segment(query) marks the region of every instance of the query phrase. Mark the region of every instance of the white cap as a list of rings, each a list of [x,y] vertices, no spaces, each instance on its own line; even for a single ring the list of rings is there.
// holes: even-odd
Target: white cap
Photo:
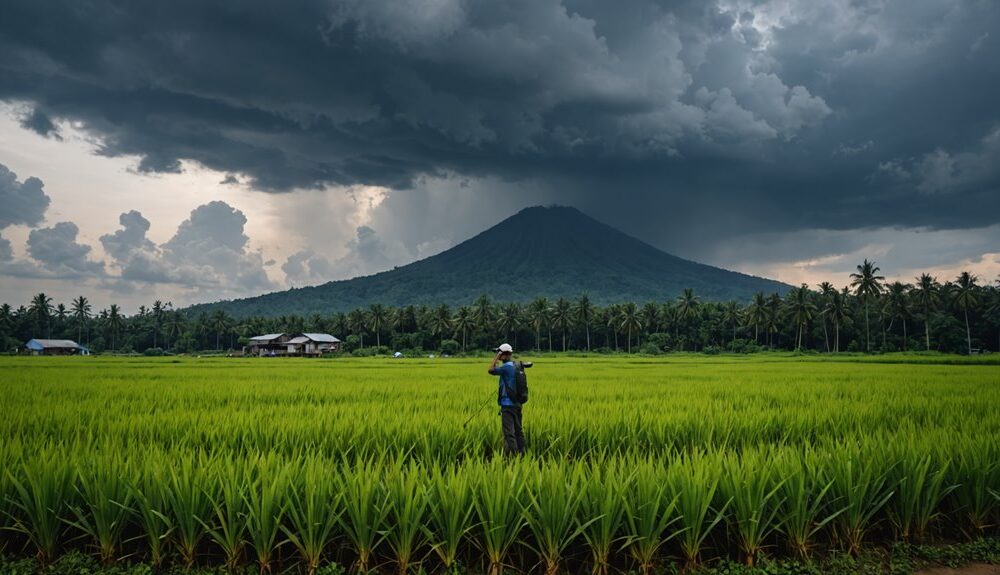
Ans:
[[[512,346],[507,343],[504,343],[494,350],[502,353],[507,352],[513,352],[513,350]]]

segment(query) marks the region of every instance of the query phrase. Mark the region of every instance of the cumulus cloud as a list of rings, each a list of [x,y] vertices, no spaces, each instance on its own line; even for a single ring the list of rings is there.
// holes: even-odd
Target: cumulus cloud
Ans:
[[[13,259],[13,254],[11,244],[9,240],[0,236],[0,262],[7,262]]]
[[[43,191],[44,183],[36,177],[29,177],[22,182],[18,180],[17,175],[0,162],[0,230],[10,225],[21,224],[31,226],[41,223],[50,202],[50,197]]]
[[[394,265],[407,263],[416,257],[421,257],[420,249],[412,250],[408,249],[398,242],[386,243],[373,228],[364,225],[358,227],[354,238],[347,242],[345,254],[337,258],[332,258],[309,249],[299,251],[289,256],[281,268],[290,284],[295,285],[316,284],[338,279],[343,279],[385,271]]]
[[[90,259],[91,247],[77,242],[78,228],[73,222],[59,222],[50,227],[30,230],[27,241],[27,252],[31,259],[20,259],[16,260],[11,257],[9,241],[5,248],[0,241],[0,274],[15,277],[43,279],[84,280],[105,276],[105,267],[103,262]]]

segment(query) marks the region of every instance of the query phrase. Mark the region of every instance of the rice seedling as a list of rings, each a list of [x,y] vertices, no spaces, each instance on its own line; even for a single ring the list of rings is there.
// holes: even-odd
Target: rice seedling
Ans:
[[[950,459],[945,458],[940,462],[928,452],[925,445],[919,445],[915,442],[900,444],[906,447],[897,447],[889,482],[895,485],[895,494],[890,503],[890,516],[899,537],[906,542],[913,540],[920,541],[924,540],[931,522],[939,516],[941,503],[956,486],[945,484],[949,476]]]
[[[340,516],[341,528],[352,546],[357,558],[355,568],[358,573],[367,574],[371,567],[371,561],[373,554],[384,538],[385,524],[389,511],[388,494],[382,479],[382,461],[369,459],[356,462],[353,466],[343,465],[337,479],[343,487],[344,514]]]
[[[433,550],[440,560],[446,573],[450,573],[458,568],[458,556],[462,542],[474,527],[473,484],[467,472],[461,471],[455,466],[450,466],[444,470],[437,468],[433,469],[430,483],[427,537]]]
[[[826,478],[814,452],[810,447],[802,455],[789,451],[780,451],[775,460],[777,472],[783,479],[781,486],[782,502],[780,515],[782,519],[782,530],[789,547],[800,559],[808,560],[818,534],[844,509],[829,501],[828,495],[834,481]]]
[[[682,552],[689,567],[698,566],[704,542],[711,532],[722,520],[731,500],[727,499],[719,503],[714,503],[722,470],[721,458],[716,454],[695,453],[678,459],[668,469],[667,481],[672,491],[677,494],[677,507],[681,517],[679,539]]]
[[[204,470],[212,467],[208,460],[202,456],[202,461],[196,463],[195,459],[184,459],[168,468],[167,485],[164,491],[164,501],[170,516],[171,531],[174,545],[180,555],[185,566],[190,568],[195,564],[199,545],[207,532],[205,525],[210,519],[217,486],[214,475],[210,475]]]
[[[259,458],[251,470],[250,484],[244,491],[247,520],[247,537],[249,545],[254,552],[261,573],[270,573],[275,554],[284,541],[279,539],[281,532],[281,525],[286,509],[286,501],[289,470],[285,463],[273,457],[264,456]]]
[[[131,504],[131,493],[128,488],[127,467],[119,455],[105,455],[91,460],[78,469],[76,484],[77,494],[77,503],[71,506],[72,518],[67,520],[69,524],[75,527],[90,540],[97,550],[102,563],[109,564],[118,559],[123,532],[129,519],[128,509]]]
[[[730,456],[725,461],[720,490],[723,499],[730,502],[731,521],[734,525],[741,551],[744,552],[746,564],[752,568],[764,547],[765,542],[773,533],[781,528],[780,510],[784,499],[780,491],[784,481],[778,478],[773,460],[773,454],[767,451],[752,450],[743,452],[740,456]]]
[[[972,448],[959,451],[954,461],[950,483],[956,486],[951,495],[955,501],[956,514],[962,518],[959,523],[969,539],[981,536],[996,523],[995,515],[1000,508],[1000,502],[990,490],[1000,484],[1000,460],[997,456],[997,450],[985,442],[975,444]]]
[[[424,529],[428,500],[425,484],[426,479],[424,470],[411,463],[405,466],[397,463],[387,471],[386,483],[388,519],[385,531],[385,538],[394,555],[399,574],[406,575],[414,562],[414,555],[417,549],[422,546],[426,538],[426,533]]]
[[[842,510],[833,521],[837,535],[846,551],[857,556],[867,531],[874,526],[875,518],[890,499],[894,492],[887,479],[889,471],[883,454],[870,444],[865,444],[860,448],[847,445],[837,457],[828,458],[826,462],[826,472],[833,482],[832,490]]]
[[[218,486],[217,495],[211,501],[214,518],[199,519],[208,536],[223,554],[225,567],[233,572],[242,564],[248,520],[246,500],[244,494],[249,485],[247,473],[242,464],[229,460],[220,463],[216,470],[216,477],[214,483]]]
[[[580,507],[580,516],[591,521],[584,526],[582,534],[590,551],[594,575],[607,575],[612,554],[616,546],[624,540],[622,534],[626,506],[625,495],[630,490],[634,475],[625,471],[623,466],[614,459],[598,459],[585,469],[589,477],[582,488],[583,494]]]
[[[669,483],[665,481],[666,475],[663,469],[647,460],[639,462],[629,480],[622,501],[626,530],[625,547],[638,564],[642,574],[648,575],[654,567],[657,555],[661,548],[667,541],[681,533],[676,530],[667,535],[668,528],[680,519],[677,507],[679,495]]]
[[[64,531],[67,508],[73,504],[72,492],[76,469],[55,451],[43,451],[36,456],[26,460],[20,465],[18,476],[8,473],[13,489],[13,529],[24,534],[35,549],[39,560],[44,565],[50,563],[56,556]]]
[[[154,569],[159,569],[165,559],[167,540],[172,532],[174,525],[167,507],[166,483],[161,480],[168,475],[165,460],[157,458],[152,458],[145,461],[138,471],[138,477],[129,482],[128,488],[133,505],[130,510],[141,532],[140,538],[144,540],[149,554],[149,561]]]
[[[321,462],[309,459],[294,477],[291,483],[287,514],[288,522],[281,527],[288,540],[298,551],[303,565],[308,575],[314,575],[320,566],[324,551],[329,543],[343,511],[343,494],[331,480],[330,470]]]
[[[500,459],[495,459],[485,465],[474,467],[475,479],[475,492],[474,503],[480,528],[476,541],[489,564],[488,571],[490,575],[498,575],[502,573],[509,550],[518,539],[524,523],[520,502],[523,492],[524,475],[527,466],[516,463],[507,465]]]
[[[568,468],[556,463],[545,463],[537,473],[532,473],[522,501],[524,520],[534,539],[534,550],[541,559],[547,575],[554,575],[558,572],[565,550],[596,518],[590,517],[578,522],[577,511],[584,494],[582,487],[584,483],[583,469],[580,465]]]

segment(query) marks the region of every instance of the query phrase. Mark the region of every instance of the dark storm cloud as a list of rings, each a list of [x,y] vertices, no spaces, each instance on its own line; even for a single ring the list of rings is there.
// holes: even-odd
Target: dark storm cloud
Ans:
[[[41,223],[50,202],[50,197],[43,191],[44,183],[36,177],[28,177],[23,182],[19,180],[16,174],[0,162],[0,230],[10,225],[21,224],[31,226]]]
[[[451,173],[476,178],[541,182],[547,197],[580,206],[657,243],[695,254],[700,246],[742,234],[823,228],[851,229],[869,226],[980,227],[1000,221],[997,128],[1000,124],[1000,43],[990,32],[1000,26],[1000,9],[992,1],[896,0],[717,0],[603,2],[596,0],[348,0],[290,3],[120,2],[36,2],[17,0],[6,3],[0,27],[0,99],[28,102],[40,116],[28,125],[47,134],[60,118],[78,121],[101,141],[100,154],[139,154],[139,172],[176,172],[190,158],[264,191],[358,183],[410,189],[422,175]],[[297,254],[289,276],[306,276],[313,254]]]

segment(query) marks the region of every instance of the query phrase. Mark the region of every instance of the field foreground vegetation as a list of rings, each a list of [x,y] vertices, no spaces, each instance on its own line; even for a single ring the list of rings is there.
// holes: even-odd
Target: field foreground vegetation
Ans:
[[[356,571],[433,572],[649,572],[701,565],[720,557],[750,565],[778,557],[806,562],[816,557],[864,555],[874,548],[996,538],[1000,512],[1000,361],[987,357],[811,358],[771,356],[673,356],[667,358],[547,357],[530,371],[531,399],[524,411],[529,457],[514,462],[501,459],[494,382],[482,360],[347,359],[332,360],[47,358],[1,358],[0,429],[0,550],[50,563],[68,552],[89,552],[108,565],[126,558],[159,567],[212,566],[315,572],[338,564]]]

